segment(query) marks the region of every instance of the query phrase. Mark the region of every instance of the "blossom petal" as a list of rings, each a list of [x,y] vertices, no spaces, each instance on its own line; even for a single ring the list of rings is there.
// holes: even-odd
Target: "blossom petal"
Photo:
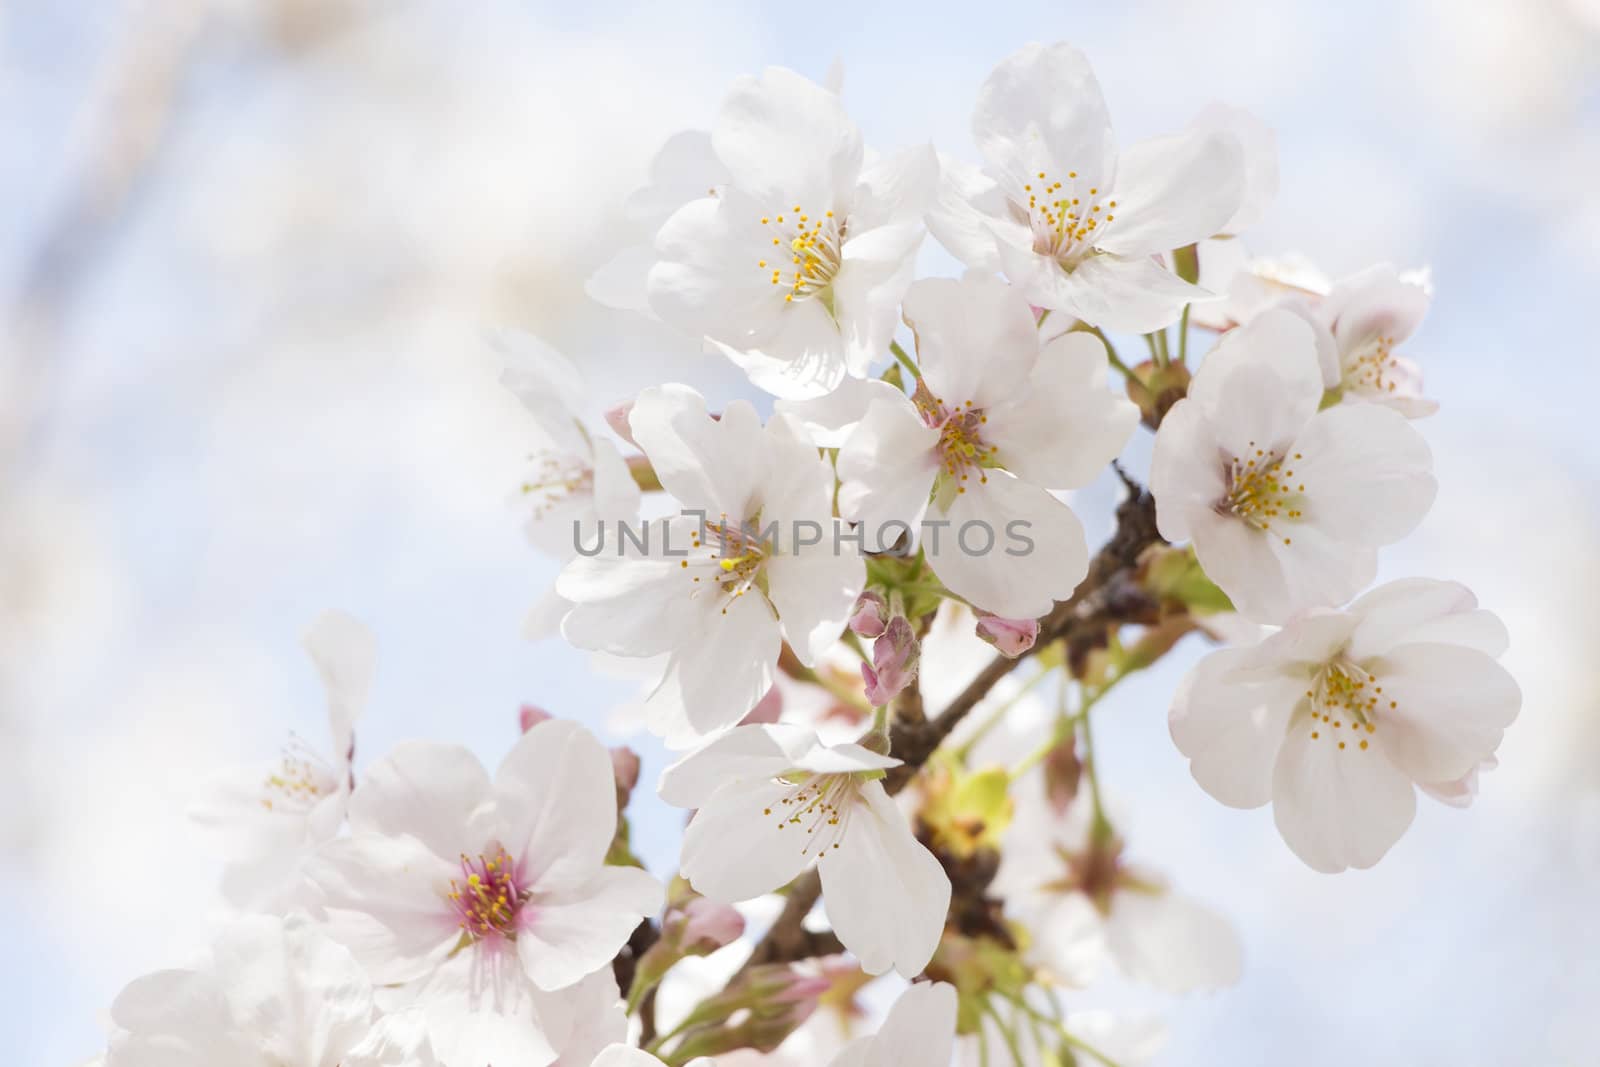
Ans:
[[[1106,351],[1102,341],[1090,333],[1066,333],[1045,346],[1032,373],[1016,398],[989,409],[983,438],[998,449],[997,459],[1002,467],[1037,486],[1053,489],[1074,489],[1090,483],[1127,443],[1139,419],[1139,411],[1128,399],[1111,394],[1106,387]]]
[[[352,829],[358,834],[379,834],[392,838],[409,834],[438,856],[450,859],[466,849],[481,847],[485,805],[490,799],[489,776],[475,755],[462,746],[437,742],[404,740],[365,770],[349,802],[348,817]]]
[[[815,665],[838,639],[866,582],[866,567],[862,558],[852,547],[839,548],[837,520],[830,520],[821,543],[803,548],[797,545],[794,553],[775,556],[765,568],[769,583],[768,594],[778,610],[783,631],[797,657],[806,666]]]
[[[550,718],[524,733],[502,761],[494,781],[495,812],[500,841],[519,863],[519,882],[536,893],[553,892],[588,881],[603,863],[616,829],[616,794],[610,757],[598,740],[578,723]]]
[[[741,719],[771,689],[782,642],[780,626],[767,599],[756,590],[744,596],[728,597],[724,601],[708,601],[700,608],[703,621],[694,628],[695,636],[673,651],[659,685],[646,699],[647,711],[655,707],[682,708],[692,726],[702,735],[726,728]]]
[[[719,419],[712,418],[701,395],[685,385],[667,384],[642,391],[628,416],[634,438],[649,459],[662,486],[688,508],[703,508],[715,518],[719,511],[740,520],[748,516],[747,503],[763,479],[765,451],[761,441],[762,425],[752,406],[741,400],[727,405]]]
[[[605,866],[580,883],[565,886],[552,894],[536,893],[519,914],[517,950],[527,973],[537,987],[549,991],[565,989],[610,964],[643,918],[660,910],[664,896],[662,884],[645,871],[635,867]]]
[[[942,936],[950,899],[950,880],[936,858],[914,838],[907,820],[876,781],[861,785],[860,799],[850,812],[840,848],[825,851],[818,864],[829,919],[844,946],[858,957],[863,971],[876,976],[892,968],[906,978],[915,977],[927,965]]]
[[[1272,799],[1272,777],[1293,704],[1272,698],[1278,695],[1271,686],[1241,682],[1234,675],[1238,668],[1251,660],[1251,650],[1224,649],[1206,655],[1187,676],[1177,692],[1168,719],[1174,744],[1190,761],[1191,774],[1206,791],[1222,803],[1237,808],[1257,808]]]
[[[724,103],[712,133],[713,148],[730,173],[733,183],[757,198],[771,200],[766,206],[782,212],[791,198],[806,210],[818,213],[841,206],[852,190],[861,171],[863,148],[860,132],[845,112],[838,95],[789,70],[770,66],[758,77],[743,77],[736,82]]]
[[[646,657],[664,654],[693,634],[697,616],[691,598],[692,580],[684,575],[682,562],[702,524],[700,517],[680,516],[626,528],[612,523],[603,542],[585,546],[585,553],[569,561],[557,577],[555,593],[573,604],[560,623],[563,636],[575,647],[625,656]]]
[[[1491,613],[1478,608],[1477,598],[1460,583],[1413,577],[1386,583],[1361,596],[1347,608],[1361,620],[1350,639],[1350,657],[1358,662],[1385,653],[1399,643],[1436,643],[1461,645],[1497,658],[1505,652],[1510,640],[1503,623]]]
[[[771,778],[796,767],[800,755],[818,745],[814,734],[794,724],[737,726],[663,770],[658,787],[659,796],[667,803],[682,808],[696,808],[705,804],[716,790],[734,780]]]
[[[914,984],[904,991],[892,1007],[873,1039],[874,1054],[869,1061],[875,1067],[926,1067],[950,1063],[954,1043],[957,1014],[957,997],[954,986],[944,982]]]
[[[388,837],[373,833],[359,833],[327,843],[307,863],[307,874],[322,892],[330,935],[362,961],[375,984],[407,982],[427,974],[449,951],[459,938],[458,920],[447,899],[451,878],[460,876],[460,868],[410,836]],[[487,842],[480,841],[457,844],[452,855]]]
[[[782,801],[795,787],[769,778],[740,780],[727,784],[706,800],[690,823],[684,837],[680,862],[681,871],[697,892],[723,903],[736,903],[773,891],[793,880],[815,857],[809,850],[805,826],[787,825]]]
[[[1123,150],[1113,189],[1117,201],[1116,218],[1096,239],[1097,247],[1118,255],[1137,256],[1170,251],[1218,234],[1239,209],[1244,199],[1244,154],[1241,144],[1231,132],[1204,129],[1143,141]]]
[[[1195,899],[1168,891],[1125,890],[1114,893],[1105,929],[1111,954],[1126,977],[1174,994],[1213,990],[1237,984],[1242,973],[1242,948],[1230,922]]]
[[[1029,43],[998,64],[980,90],[973,120],[973,133],[980,150],[992,167],[1019,184],[1042,170],[1052,178],[1065,181],[1070,170],[1077,173],[1080,185],[1106,187],[1117,162],[1108,112],[1098,82],[1084,53],[1066,43]]]
[[[341,766],[348,762],[354,724],[367,700],[376,657],[375,642],[371,632],[360,622],[344,612],[330,611],[320,616],[304,636],[303,645],[317,667],[327,693],[330,727],[334,743],[334,756]]]
[[[1312,330],[1305,320],[1290,311],[1275,309],[1261,313],[1247,325],[1229,332],[1205,357],[1190,386],[1187,399],[1195,403],[1213,425],[1220,444],[1234,457],[1254,456],[1256,449],[1283,452],[1313,419],[1321,400],[1323,387]]]
[[[838,453],[836,468],[840,483],[838,502],[841,517],[861,525],[865,551],[887,551],[901,532],[898,524],[904,524],[909,549],[920,542],[920,528],[938,468],[937,445],[940,432],[923,424],[910,400],[898,394],[873,400],[860,422]]]
[[[1068,598],[1087,572],[1088,548],[1082,524],[1072,510],[1044,490],[1002,471],[990,470],[982,480],[971,478],[952,502],[944,518],[948,526],[936,535],[930,530],[925,547],[934,570],[944,584],[966,600],[991,613],[1014,619],[1032,619],[1047,613],[1056,601]]]
[[[933,278],[917,281],[904,296],[904,318],[916,335],[918,359],[926,385],[946,407],[957,408],[967,403],[983,409],[1013,397],[1032,371],[1040,350],[1035,318],[1025,299],[1013,288],[995,278],[972,274],[961,279]]]
[[[1361,750],[1353,734],[1342,739],[1318,720],[1305,715],[1291,726],[1274,771],[1274,820],[1286,843],[1310,868],[1332,874],[1350,867],[1367,868],[1375,864],[1401,836],[1414,818],[1416,802],[1414,785],[1374,746]]]
[[[1520,710],[1521,693],[1514,679],[1499,663],[1479,650],[1444,644],[1404,644],[1390,650],[1375,668],[1382,691],[1378,696],[1375,739],[1390,760],[1416,782],[1445,782],[1462,777],[1495,752],[1504,731]]]
[[[1307,485],[1307,519],[1343,541],[1379,546],[1399,540],[1413,530],[1430,508],[1438,487],[1432,473],[1432,454],[1423,436],[1401,414],[1375,404],[1338,405],[1317,414],[1293,444],[1303,458],[1294,458],[1294,482]]]

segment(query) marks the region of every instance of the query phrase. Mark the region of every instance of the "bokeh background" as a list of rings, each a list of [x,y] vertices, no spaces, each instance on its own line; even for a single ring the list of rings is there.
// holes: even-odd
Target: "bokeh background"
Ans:
[[[1600,284],[1600,4],[1592,0],[1066,3],[553,4],[523,0],[8,0],[0,9],[0,660],[0,1022],[13,1063],[69,1065],[98,1050],[108,1001],[132,975],[180,961],[206,938],[218,860],[182,814],[209,770],[275,753],[288,730],[324,737],[320,691],[297,638],[323,607],[345,607],[377,631],[380,669],[359,742],[366,759],[406,736],[464,740],[492,762],[515,737],[517,706],[527,700],[598,726],[632,687],[595,675],[576,651],[520,638],[521,618],[555,570],[525,545],[513,492],[536,437],[515,401],[499,390],[485,325],[522,326],[569,353],[591,379],[596,409],[665,377],[696,382],[716,403],[749,391],[731,370],[645,320],[588,303],[583,280],[633,234],[620,206],[669,132],[708,124],[731,78],[776,63],[818,78],[839,60],[847,105],[877,147],[926,141],[975,159],[967,129],[974,93],[992,64],[1026,40],[1072,39],[1093,57],[1123,140],[1174,130],[1213,97],[1251,109],[1278,129],[1283,191],[1250,247],[1308,255],[1336,276],[1380,259],[1434,270],[1434,311],[1411,347],[1444,409],[1427,424],[1442,491],[1422,529],[1384,557],[1385,574],[1460,578],[1508,621],[1526,705],[1470,812],[1424,803],[1413,829],[1376,870],[1323,878],[1302,867],[1279,841],[1267,812],[1235,813],[1201,795],[1165,734],[1166,700],[1195,646],[1109,700],[1096,735],[1137,852],[1234,917],[1247,949],[1247,978],[1230,993],[1173,1002],[1114,986],[1082,1000],[1165,1014],[1172,1034],[1163,1064],[1600,1064],[1593,1006],[1600,997],[1600,607],[1600,450],[1594,431],[1600,360],[1589,319]],[[659,872],[670,870],[679,817],[639,794],[636,837]],[[1110,485],[1078,495],[1092,532],[1108,528]],[[641,743],[650,782],[663,753]]]

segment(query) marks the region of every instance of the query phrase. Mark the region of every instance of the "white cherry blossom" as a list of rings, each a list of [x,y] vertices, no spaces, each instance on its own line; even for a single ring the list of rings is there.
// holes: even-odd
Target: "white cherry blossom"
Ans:
[[[405,742],[366,771],[350,802],[351,835],[326,845],[310,871],[325,895],[330,932],[354,951],[376,984],[401,987],[399,995],[422,1011],[436,1052],[447,1063],[515,1063],[543,1067],[574,1036],[574,1005],[587,1002],[582,980],[608,965],[642,917],[659,909],[663,889],[646,871],[604,864],[616,828],[617,808],[610,757],[598,741],[574,723],[550,719],[531,728],[508,753],[492,781],[474,756],[455,745]]]
[[[815,862],[819,868],[825,905],[834,930],[869,975],[893,969],[908,978],[919,973],[930,959],[943,931],[951,884],[937,859],[914,838],[908,822],[877,780],[883,770],[901,763],[856,744],[822,745],[811,732],[791,725],[740,726],[665,770],[659,792],[668,803],[697,810],[684,839],[680,870],[700,894],[730,904],[780,889]]]
[[[1421,368],[1396,350],[1415,333],[1431,302],[1427,288],[1418,278],[1404,276],[1389,264],[1380,264],[1336,284],[1315,307],[1311,317],[1319,330],[1319,346],[1333,357],[1324,361],[1324,384],[1339,393],[1341,402],[1369,402],[1388,406],[1411,419],[1435,413],[1438,404],[1422,395]]]
[[[833,474],[828,463],[790,420],[778,414],[763,427],[749,403],[732,402],[717,419],[710,415],[700,394],[673,384],[645,391],[629,416],[633,433],[663,485],[686,509],[683,515],[650,523],[633,538],[614,528],[596,554],[572,560],[558,580],[557,591],[576,605],[563,622],[563,634],[577,647],[632,657],[667,656],[664,676],[644,704],[650,729],[675,738],[685,719],[702,736],[736,723],[771,689],[781,645],[786,640],[802,663],[811,664],[840,636],[865,582],[865,564],[854,546],[839,543],[840,522],[832,514]]]
[[[259,915],[237,919],[220,932],[203,967],[155,972],[133,981],[119,995],[110,1009],[114,1030],[104,1062],[106,1067],[366,1067],[435,1067],[436,1058],[415,1016],[379,1014],[372,984],[350,952],[316,930],[304,919]]]
[[[882,549],[902,522],[915,537],[932,513],[921,541],[934,571],[948,588],[985,611],[1014,619],[1037,618],[1071,593],[1087,570],[1088,550],[1082,525],[1070,508],[1048,492],[1085,486],[1124,447],[1139,419],[1135,406],[1106,390],[1106,358],[1102,341],[1087,333],[1068,333],[1042,345],[1031,309],[1014,288],[994,278],[972,275],[961,280],[931,279],[916,282],[905,298],[905,319],[915,332],[921,377],[912,398],[893,390],[876,394],[838,456],[840,514],[863,525],[868,549]]]
[[[1155,257],[1224,231],[1246,202],[1245,152],[1237,136],[1218,125],[1203,125],[1182,133],[1142,142],[1118,154],[1100,87],[1084,54],[1066,43],[1033,43],[1002,61],[981,88],[973,121],[974,137],[986,163],[983,171],[942,159],[941,192],[928,220],[930,232],[968,267],[985,272],[1004,272],[1030,302],[1109,329],[1146,333],[1177,321],[1183,305],[1208,294],[1166,270]]]
[[[191,816],[219,838],[230,854],[222,875],[222,894],[234,906],[250,910],[285,910],[297,903],[305,903],[302,863],[318,845],[333,838],[341,829],[351,788],[355,722],[365,706],[376,657],[372,634],[358,621],[343,612],[329,611],[320,616],[306,632],[302,644],[318,670],[326,693],[330,745],[326,755],[298,737],[291,737],[279,760],[223,772]]]
[[[1119,839],[1097,840],[1091,834],[1092,820],[1086,798],[1075,801],[1059,816],[1047,801],[1040,781],[1030,780],[1013,793],[1016,804],[993,889],[1006,900],[1007,913],[1021,921],[1032,936],[1030,956],[1067,984],[1085,986],[1095,980],[1108,959],[1127,977],[1173,993],[1213,990],[1237,983],[1242,971],[1242,950],[1228,921],[1198,900],[1174,891],[1159,871],[1125,859]]]
[[[1402,538],[1416,526],[1432,503],[1436,488],[1428,445],[1400,414],[1377,405],[1340,405],[1319,411],[1323,390],[1311,328],[1298,316],[1278,308],[1227,334],[1203,361],[1184,398],[1168,412],[1156,437],[1149,478],[1161,534],[1170,541],[1192,540],[1200,564],[1243,614],[1260,622],[1280,623],[1299,610],[1342,603],[1375,577],[1378,548]]]
[[[582,414],[587,399],[582,374],[565,356],[530,335],[502,331],[494,339],[506,362],[500,381],[526,407],[540,441],[518,493],[529,510],[524,530],[530,542],[541,552],[563,562],[573,557],[578,544],[591,543],[599,534],[601,519],[613,523],[638,516],[641,491],[612,439],[585,425]],[[524,624],[525,636],[536,639],[554,635],[570,605],[552,589],[538,601]]]
[[[769,67],[759,78],[742,78],[731,91],[711,134],[711,145],[729,180],[717,193],[689,202],[668,219],[656,239],[659,260],[649,273],[649,305],[664,321],[701,336],[743,368],[757,386],[781,396],[824,395],[848,374],[863,376],[872,362],[883,357],[896,324],[896,306],[907,285],[924,232],[922,216],[935,190],[938,163],[928,146],[866,161],[860,133],[834,93],[786,69]]]
[[[1172,736],[1201,786],[1224,804],[1248,809],[1272,802],[1277,826],[1292,850],[1317,871],[1372,867],[1402,835],[1415,814],[1415,786],[1454,792],[1458,782],[1492,758],[1505,729],[1520,709],[1520,690],[1497,660],[1508,643],[1503,625],[1462,586],[1449,582],[1410,578],[1380,586],[1340,611],[1318,610],[1298,617],[1254,647],[1213,652],[1192,670],[1177,695],[1170,717]]]

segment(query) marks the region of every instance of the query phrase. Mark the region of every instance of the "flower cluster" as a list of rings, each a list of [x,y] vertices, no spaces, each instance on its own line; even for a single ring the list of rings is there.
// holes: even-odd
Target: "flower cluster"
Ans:
[[[735,84],[711,128],[671,139],[631,206],[658,227],[653,246],[603,270],[591,289],[700,339],[773,399],[714,406],[687,384],[656,385],[596,417],[579,369],[535,339],[502,335],[506,385],[525,404],[541,442],[520,491],[531,541],[562,568],[527,624],[648,682],[627,717],[676,751],[654,794],[688,818],[670,885],[645,870],[629,842],[639,757],[532,706],[493,775],[463,747],[410,741],[357,768],[353,730],[376,659],[371,636],[347,615],[318,620],[306,643],[329,691],[332,755],[297,740],[274,765],[225,778],[196,813],[231,848],[223,895],[239,913],[196,966],[137,979],[114,1004],[109,1067],[231,1063],[302,1067],[635,1067],[833,1063],[842,1067],[1142,1062],[1160,1042],[1149,1025],[1066,1008],[1107,969],[1177,995],[1234,983],[1244,962],[1229,922],[1140,855],[1094,756],[1093,727],[1119,683],[1194,640],[1214,642],[1172,697],[1170,733],[1202,790],[1234,808],[1270,804],[1287,847],[1318,872],[1374,865],[1411,823],[1418,789],[1454,806],[1470,803],[1521,698],[1503,666],[1506,631],[1459,583],[1416,577],[1375,586],[1381,550],[1417,528],[1435,496],[1431,451],[1416,421],[1434,411],[1408,349],[1430,300],[1427,278],[1379,265],[1340,283],[1296,283],[1238,249],[1278,190],[1273,136],[1248,114],[1214,104],[1172,135],[1120,148],[1087,58],[1070,44],[1032,45],[1003,60],[979,90],[972,126],[981,165],[923,147],[870,153],[834,87],[777,68]],[[1094,550],[1072,493],[1111,470],[1126,491],[1111,538]],[[959,279],[914,276],[928,235],[968,268]],[[874,983],[904,987],[876,1031],[863,1019]],[[1117,462],[1140,432],[1155,435],[1146,479]]]

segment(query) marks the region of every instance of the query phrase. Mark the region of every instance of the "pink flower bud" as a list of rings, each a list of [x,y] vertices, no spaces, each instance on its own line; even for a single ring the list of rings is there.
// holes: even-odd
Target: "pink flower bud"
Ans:
[[[897,616],[890,620],[882,635],[874,642],[872,665],[863,664],[861,669],[867,700],[876,707],[885,705],[908,686],[915,676],[919,657],[919,645],[909,623],[903,616]]]
[[[883,634],[886,627],[887,605],[883,597],[871,590],[862,593],[848,622],[849,629],[860,637],[876,638]]]
[[[530,704],[526,704],[521,707],[519,714],[520,729],[524,734],[535,726],[554,717],[550,713],[539,707]]]
[[[682,933],[682,942],[685,950],[701,954],[710,952],[732,943],[742,936],[745,928],[743,916],[730,906],[697,896],[682,909],[684,923]]]
[[[630,793],[637,784],[640,773],[640,760],[637,754],[625,746],[620,746],[609,750],[616,784],[623,793]]]
[[[604,419],[607,424],[620,438],[637,447],[637,443],[633,437],[629,420],[634,404],[630,401],[607,410],[604,414]]]
[[[978,636],[995,647],[1001,654],[1009,658],[1015,658],[1031,649],[1034,645],[1039,633],[1039,624],[1037,619],[1016,620],[985,614],[978,619],[976,630]]]

